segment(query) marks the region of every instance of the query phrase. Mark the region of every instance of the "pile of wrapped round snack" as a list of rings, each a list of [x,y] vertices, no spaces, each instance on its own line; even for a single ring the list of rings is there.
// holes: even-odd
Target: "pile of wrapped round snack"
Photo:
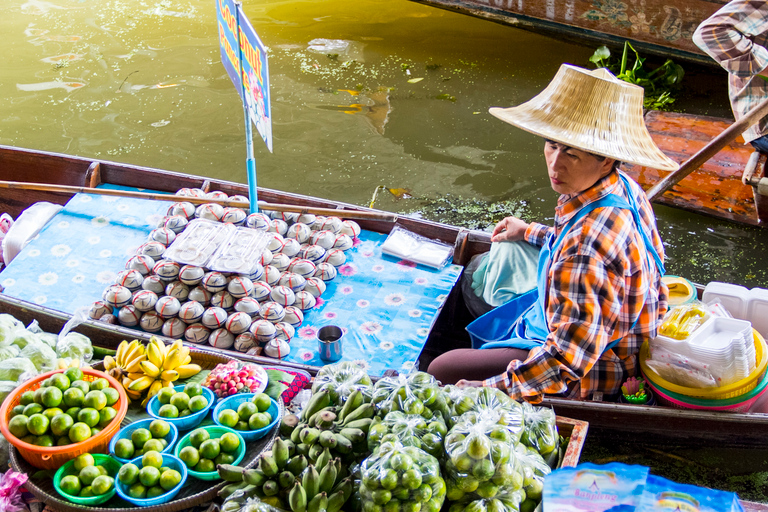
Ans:
[[[92,304],[90,318],[105,321],[195,343],[208,343],[213,347],[281,358],[291,352],[289,342],[303,321],[304,313],[314,307],[317,299],[326,290],[326,283],[336,277],[338,267],[346,262],[345,251],[351,248],[361,229],[354,221],[306,214],[262,211],[248,215],[245,210],[209,203],[196,206],[188,202],[173,203],[158,225],[130,259],[113,284],[104,290],[103,300]],[[206,193],[199,189],[181,189],[176,195],[248,201],[244,196],[229,196],[219,191]],[[259,244],[267,248],[254,254],[251,249]],[[225,272],[203,266],[198,262],[207,262],[208,266],[233,271]],[[266,232],[268,237],[257,236],[256,231]],[[181,243],[170,247],[178,237]]]

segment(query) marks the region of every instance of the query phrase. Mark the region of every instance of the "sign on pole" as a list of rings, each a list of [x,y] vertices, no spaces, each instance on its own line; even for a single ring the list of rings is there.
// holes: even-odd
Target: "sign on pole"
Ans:
[[[255,161],[253,155],[253,149],[251,123],[255,125],[270,152],[272,152],[272,134],[269,89],[269,78],[266,49],[242,10],[241,3],[231,0],[216,0],[220,50],[222,62],[242,100],[245,114],[247,154],[247,167],[251,212],[258,212]]]

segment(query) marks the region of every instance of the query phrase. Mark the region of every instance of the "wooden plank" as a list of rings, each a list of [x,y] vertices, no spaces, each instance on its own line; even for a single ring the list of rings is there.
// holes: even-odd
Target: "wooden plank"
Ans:
[[[559,434],[565,437],[569,437],[569,441],[562,459],[561,467],[574,467],[578,465],[581,453],[586,440],[589,425],[588,422],[560,416],[556,416],[556,423]]]
[[[698,49],[691,38],[698,25],[725,4],[727,0],[646,0],[642,2],[614,0],[551,0],[543,1],[521,0],[413,0],[421,3],[555,36],[563,36],[595,44],[623,45],[623,40],[630,40],[637,49],[664,57],[678,58],[715,67],[715,62]]]

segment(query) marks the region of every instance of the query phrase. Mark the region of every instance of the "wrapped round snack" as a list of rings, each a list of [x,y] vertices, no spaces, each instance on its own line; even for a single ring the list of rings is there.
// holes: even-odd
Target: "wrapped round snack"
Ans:
[[[140,327],[144,330],[148,332],[155,333],[160,332],[164,321],[162,317],[158,313],[153,310],[149,310],[143,314],[140,320]]]
[[[103,316],[107,314],[112,314],[113,310],[113,307],[104,301],[97,301],[92,304],[88,314],[91,319],[97,320]]]
[[[326,290],[327,286],[321,278],[317,277],[311,277],[306,279],[304,290],[309,293],[316,298],[322,295],[322,293]]]
[[[208,307],[203,314],[201,322],[206,327],[210,329],[216,329],[222,327],[228,318],[227,312],[223,308],[215,307]]]
[[[223,211],[222,217],[221,221],[225,223],[231,223],[240,226],[244,224],[247,216],[244,210],[234,207],[225,207]]]
[[[291,258],[285,254],[281,253],[275,253],[273,257],[272,261],[269,266],[271,266],[275,268],[282,273],[282,272],[286,271],[291,261]]]
[[[216,199],[227,200],[228,196],[225,192],[217,190],[207,192],[204,197],[211,199]]]
[[[380,416],[385,416],[392,411],[402,411],[408,414],[423,415],[430,418],[436,412],[442,415],[445,421],[448,410],[445,395],[434,377],[424,372],[417,371],[407,375],[401,374],[395,377],[384,377],[376,382],[373,392],[373,403],[378,405]]]
[[[252,281],[257,281],[263,276],[264,272],[264,267],[259,263],[254,263],[254,265],[248,274],[241,274],[242,277],[246,277]]]
[[[142,313],[135,308],[135,307],[131,305],[127,305],[119,309],[118,318],[120,325],[128,327],[138,326]]]
[[[272,289],[270,285],[265,282],[259,281],[254,282],[253,296],[257,301],[261,302],[269,299]]]
[[[197,207],[195,213],[195,217],[219,222],[222,218],[224,211],[223,207],[221,205],[214,203],[207,203]]]
[[[335,234],[340,232],[343,224],[342,219],[336,216],[330,216],[323,219],[320,223],[320,230],[326,230],[330,231]]]
[[[502,491],[519,491],[523,486],[523,471],[514,450],[514,437],[506,427],[497,423],[496,418],[485,416],[470,412],[449,431],[445,439],[446,462],[444,466],[446,472],[447,496],[450,501],[457,501],[463,499],[492,498]]]
[[[360,234],[361,230],[360,226],[355,221],[351,220],[343,220],[342,223],[340,232],[349,236],[354,239]]]
[[[144,255],[149,256],[156,261],[162,258],[162,256],[166,248],[166,246],[159,242],[155,241],[150,241],[143,244],[137,248],[136,253],[138,255]]]
[[[160,227],[162,228],[157,228],[150,232],[148,236],[149,240],[158,242],[166,246],[170,245],[176,237],[176,233],[172,230],[166,227]]]
[[[123,286],[134,292],[140,288],[144,280],[144,276],[136,270],[132,269],[128,269],[117,273],[116,284]]]
[[[326,230],[314,231],[310,237],[310,243],[321,247],[326,251],[333,248],[336,239],[336,235],[332,231]]]
[[[299,244],[303,244],[307,242],[311,234],[311,228],[305,224],[301,223],[296,223],[289,227],[285,237],[296,240]]]
[[[206,192],[199,188],[189,188],[185,187],[178,190],[176,195],[190,197],[194,197],[201,198],[206,196]]]
[[[210,303],[213,294],[201,286],[198,286],[192,289],[191,289],[187,300],[196,301],[206,306]]]
[[[298,308],[294,306],[289,306],[284,308],[285,314],[283,321],[298,329],[302,323],[304,318],[303,312]]]
[[[141,290],[133,294],[131,302],[136,309],[141,312],[146,312],[154,309],[155,305],[158,300],[158,295],[151,291],[145,290]]]
[[[247,277],[234,276],[229,282],[227,286],[227,290],[234,298],[242,298],[250,295],[253,290],[253,282]]]
[[[311,277],[314,273],[316,269],[316,264],[309,260],[300,258],[294,258],[290,263],[288,267],[287,271],[298,274],[305,278]]]
[[[235,312],[229,316],[225,324],[226,329],[235,335],[241,334],[248,331],[252,323],[252,320],[250,315],[244,312]]]
[[[258,317],[258,313],[260,308],[260,305],[257,299],[253,297],[244,297],[244,298],[237,300],[234,305],[234,310],[237,312],[242,312],[247,314],[253,319]]]
[[[282,274],[278,284],[281,286],[286,286],[290,288],[293,292],[297,292],[303,290],[305,286],[306,282],[305,278],[299,274],[293,272],[287,271]]]
[[[205,274],[205,270],[204,268],[192,265],[185,265],[180,269],[178,278],[181,282],[190,286],[195,286],[200,284]]]
[[[272,265],[266,265],[264,268],[264,275],[258,280],[266,283],[271,286],[276,286],[279,281],[280,277],[282,273],[278,268]]]
[[[153,267],[152,272],[159,277],[162,281],[171,282],[177,279],[180,272],[180,265],[173,261],[164,259],[160,259]]]
[[[332,280],[336,277],[337,273],[336,267],[334,267],[331,263],[325,262],[318,263],[313,277],[317,277],[327,282]]]
[[[188,223],[188,218],[184,215],[172,215],[167,218],[164,222],[164,227],[171,230],[177,235],[184,230]]]
[[[212,331],[208,339],[208,343],[212,346],[216,348],[226,349],[232,347],[234,343],[235,339],[234,335],[225,328],[219,328]]]
[[[189,301],[181,304],[178,315],[179,318],[188,324],[193,324],[199,322],[202,318],[205,308],[202,304],[196,301]]]
[[[375,512],[382,509],[387,510],[408,510],[430,512],[438,512],[442,507],[446,494],[446,486],[440,471],[438,460],[424,451],[411,446],[388,442],[380,445],[377,451],[362,462],[361,469],[361,476],[360,494],[363,512]]]
[[[219,291],[211,297],[210,305],[213,307],[219,307],[229,312],[233,307],[236,300],[231,294],[226,291]]]
[[[381,444],[387,442],[399,442],[405,446],[412,446],[422,449],[439,460],[443,458],[444,452],[444,446],[443,441],[448,431],[441,414],[437,413],[429,420],[420,415],[406,414],[400,411],[392,411],[379,422],[375,422],[370,426],[368,436],[368,448],[373,452]]]
[[[267,320],[260,319],[252,322],[250,327],[250,331],[258,342],[265,343],[270,341],[276,336],[276,329],[274,324]]]
[[[153,257],[143,254],[136,255],[128,259],[125,269],[134,269],[138,271],[143,275],[146,276],[152,273],[152,269],[155,265],[155,261]]]
[[[271,219],[270,224],[268,231],[277,233],[284,237],[288,229],[288,224],[284,220],[280,219]]]
[[[354,391],[358,389],[362,391],[364,395],[371,396],[372,388],[372,380],[366,371],[351,361],[344,361],[337,363],[323,366],[318,372],[313,382],[312,393],[316,393],[321,389],[325,389],[330,392],[333,403],[342,403]]]
[[[181,304],[177,298],[170,296],[164,296],[157,299],[155,306],[155,311],[165,320],[174,317],[178,314]]]
[[[213,271],[205,274],[202,280],[202,286],[211,293],[215,293],[223,290],[227,287],[228,281],[226,277],[220,272]]]
[[[170,318],[163,323],[161,331],[164,336],[176,339],[180,338],[184,333],[186,329],[186,325],[183,321],[178,318]]]
[[[322,262],[326,262],[331,264],[335,267],[338,267],[342,265],[346,262],[346,255],[343,249],[335,248],[328,251],[324,257],[323,256]]]
[[[186,219],[190,219],[194,217],[195,213],[195,207],[192,203],[186,202],[178,202],[171,205],[168,210],[167,213],[168,216],[180,215],[185,217]]]
[[[520,508],[523,497],[523,491],[519,490],[515,491],[508,491],[504,490],[499,492],[491,498],[476,498],[472,496],[465,497],[458,501],[451,502],[448,512],[518,512],[525,509]],[[527,509],[531,511],[534,509]]]
[[[234,346],[235,350],[246,353],[252,348],[257,346],[258,343],[254,336],[250,332],[246,332],[236,336]]]
[[[270,298],[275,302],[279,304],[284,307],[293,305],[296,301],[296,297],[293,290],[288,286],[277,286],[272,289],[270,294]]]
[[[311,310],[316,304],[316,300],[314,296],[308,292],[304,290],[295,293],[295,300],[294,305],[298,307],[303,311]]]
[[[300,258],[308,260],[316,264],[322,260],[326,253],[326,249],[319,245],[310,245],[303,246],[298,255]]]

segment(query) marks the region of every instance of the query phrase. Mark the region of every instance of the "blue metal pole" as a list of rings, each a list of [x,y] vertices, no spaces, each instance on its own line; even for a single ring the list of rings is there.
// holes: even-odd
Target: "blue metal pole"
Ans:
[[[247,162],[246,160],[249,194],[250,212],[254,213],[258,212],[257,182],[252,133],[252,129],[247,100],[246,97],[245,82],[242,78],[243,68],[243,53],[241,45],[238,43],[239,67],[238,73],[240,73],[241,93],[244,108],[247,155]],[[240,18],[239,14],[240,10],[236,8],[237,18],[237,32],[236,36],[238,41],[240,40]],[[242,2],[235,2],[235,6],[240,6]]]

